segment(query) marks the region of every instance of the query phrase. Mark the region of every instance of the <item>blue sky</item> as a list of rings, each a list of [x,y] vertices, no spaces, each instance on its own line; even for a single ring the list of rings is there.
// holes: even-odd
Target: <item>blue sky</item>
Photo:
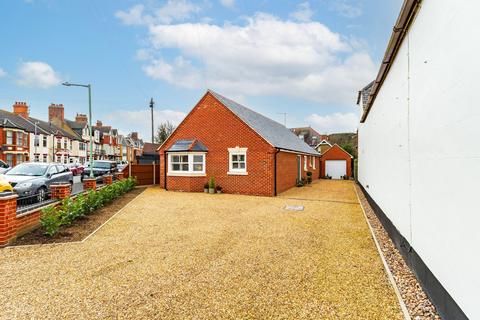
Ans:
[[[137,131],[148,138],[148,102],[151,96],[156,102],[156,122],[168,120],[178,123],[209,88],[234,99],[282,123],[283,112],[287,112],[287,127],[310,125],[322,132],[355,130],[359,112],[355,105],[356,91],[375,77],[402,0],[377,1],[365,0],[313,0],[309,1],[267,0],[247,1],[233,0],[93,1],[18,0],[0,1],[0,108],[10,110],[14,101],[26,101],[31,107],[31,115],[47,119],[47,106],[52,103],[64,103],[67,117],[73,118],[76,112],[87,112],[87,92],[81,88],[70,88],[59,85],[63,81],[92,84],[94,117],[125,132]]]

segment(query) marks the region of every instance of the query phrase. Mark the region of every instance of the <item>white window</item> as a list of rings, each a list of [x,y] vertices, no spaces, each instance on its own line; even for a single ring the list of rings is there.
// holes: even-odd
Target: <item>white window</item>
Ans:
[[[34,162],[40,162],[40,158],[39,154],[35,154],[34,157]]]
[[[313,168],[315,171],[316,167],[316,158],[312,156],[313,160]]]
[[[313,156],[310,156],[310,167],[313,167]]]
[[[230,148],[228,149],[229,153],[229,169],[228,174],[233,175],[244,175],[248,174],[247,171],[247,148],[241,148],[238,147],[234,148]]]
[[[43,162],[48,162],[48,159],[47,154],[43,154]]]
[[[174,176],[178,175],[189,176],[205,176],[205,153],[174,153],[172,154],[168,154],[168,175]]]
[[[13,143],[13,132],[11,131],[6,131],[6,142],[8,145],[12,145]]]
[[[304,169],[306,172],[307,168],[307,156],[304,156]]]

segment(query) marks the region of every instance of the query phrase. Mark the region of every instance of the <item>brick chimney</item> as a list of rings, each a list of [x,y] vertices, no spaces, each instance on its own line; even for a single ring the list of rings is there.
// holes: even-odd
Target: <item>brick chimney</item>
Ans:
[[[57,104],[51,103],[49,107],[49,122],[51,122],[55,119],[60,120],[62,123],[64,120],[64,108],[63,104]]]
[[[88,120],[87,115],[83,114],[78,114],[78,112],[75,118],[75,121],[81,123],[87,123]]]
[[[135,140],[138,140],[138,132],[132,132],[130,135],[131,138]]]
[[[15,102],[13,106],[13,112],[18,115],[22,116],[24,118],[28,118],[29,116],[29,107],[26,102]]]
[[[98,127],[102,127],[103,125],[102,121],[98,120],[97,119],[96,126]]]

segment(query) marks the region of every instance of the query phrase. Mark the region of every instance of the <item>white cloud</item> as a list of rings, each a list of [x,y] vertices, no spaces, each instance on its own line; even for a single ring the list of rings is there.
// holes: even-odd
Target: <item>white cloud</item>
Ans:
[[[354,18],[359,16],[363,14],[363,12],[361,8],[360,7],[349,4],[346,0],[336,0],[331,3],[330,9],[335,11],[339,13],[339,14],[348,18]]]
[[[18,78],[17,83],[23,86],[32,87],[42,88],[44,89],[55,86],[60,84],[61,80],[58,75],[50,65],[46,63],[37,61],[31,61],[22,63],[18,70]]]
[[[307,119],[319,132],[326,133],[353,132],[357,131],[359,120],[359,116],[354,113],[334,113],[332,114],[323,116],[316,114],[311,114]]]
[[[219,0],[219,1],[223,6],[231,8],[234,7],[235,3],[235,0]]]
[[[209,87],[231,95],[285,95],[298,97],[323,103],[334,103],[351,104],[355,99],[357,90],[374,77],[376,69],[371,58],[364,50],[359,48],[346,37],[334,32],[320,22],[303,22],[285,21],[271,15],[260,13],[248,18],[243,25],[226,24],[222,26],[205,23],[157,24],[149,26],[149,50],[158,58],[151,58],[143,68],[148,76],[179,86],[190,88],[204,88]],[[167,59],[161,55],[163,49],[173,49],[178,52],[175,58]]]
[[[189,19],[194,14],[200,12],[200,7],[186,0],[169,0],[162,6],[151,10],[153,14],[146,14],[145,5],[136,5],[125,11],[117,11],[115,15],[118,18],[126,25],[149,25],[157,23],[165,24],[169,24],[175,21],[183,21]]]
[[[7,75],[6,71],[3,70],[5,69],[0,68],[0,78],[6,76]]]
[[[150,110],[117,110],[104,117],[106,121],[104,123],[114,123],[116,128],[123,134],[127,134],[133,131],[139,132],[140,137],[147,141],[151,141],[151,119]],[[169,121],[176,125],[177,125],[183,120],[186,115],[186,113],[179,111],[168,109],[154,109],[154,125],[157,126],[162,122]]]
[[[309,2],[305,2],[298,5],[297,10],[290,15],[293,18],[298,21],[305,22],[306,22],[310,21],[314,13],[314,12],[310,7],[310,6]]]

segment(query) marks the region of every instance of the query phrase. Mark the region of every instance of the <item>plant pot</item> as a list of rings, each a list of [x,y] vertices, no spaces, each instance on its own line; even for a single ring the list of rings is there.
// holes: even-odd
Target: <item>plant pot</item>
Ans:
[[[208,193],[209,191],[209,189],[208,188],[204,188],[204,193]]]
[[[209,188],[208,190],[209,194],[214,194],[215,193],[215,189],[213,188]]]

